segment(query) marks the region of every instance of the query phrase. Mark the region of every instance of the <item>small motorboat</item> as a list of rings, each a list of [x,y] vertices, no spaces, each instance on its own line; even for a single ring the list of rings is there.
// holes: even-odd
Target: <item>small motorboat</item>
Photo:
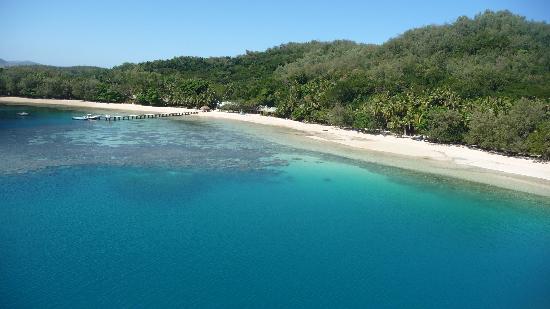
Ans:
[[[96,115],[88,114],[85,116],[77,116],[71,118],[74,120],[98,120],[102,117],[100,115]]]
[[[27,116],[30,114],[26,112],[18,112],[17,115],[22,116]]]

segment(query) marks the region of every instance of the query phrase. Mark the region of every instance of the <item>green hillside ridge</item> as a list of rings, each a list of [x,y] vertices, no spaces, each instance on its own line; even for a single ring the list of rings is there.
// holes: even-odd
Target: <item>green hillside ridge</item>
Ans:
[[[531,21],[507,11],[493,12],[487,11],[472,18],[461,17],[451,24],[428,26],[410,30],[380,45],[362,44],[348,41],[289,43],[260,52],[251,52],[235,57],[179,57],[136,64],[126,63],[111,69],[88,67],[61,68],[45,66],[6,67],[0,71],[0,95],[46,98],[79,99],[108,102],[130,102],[148,105],[198,107],[206,104],[212,106],[221,101],[234,101],[235,108],[248,110],[260,105],[277,106],[278,116],[303,121],[323,123],[373,132],[386,131],[409,135],[423,135],[435,142],[467,144],[507,153],[550,157],[550,26],[543,22]]]

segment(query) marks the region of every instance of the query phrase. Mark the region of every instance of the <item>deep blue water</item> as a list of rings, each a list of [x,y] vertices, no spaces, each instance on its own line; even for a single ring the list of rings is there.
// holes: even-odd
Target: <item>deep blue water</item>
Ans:
[[[281,145],[253,134],[237,124],[189,118],[182,120],[157,119],[115,122],[82,122],[69,120],[83,111],[0,106],[0,308],[196,307],[361,308],[367,307],[404,308],[550,308],[550,201],[546,198],[372,164],[367,164]],[[13,116],[21,109],[32,112],[28,118]]]

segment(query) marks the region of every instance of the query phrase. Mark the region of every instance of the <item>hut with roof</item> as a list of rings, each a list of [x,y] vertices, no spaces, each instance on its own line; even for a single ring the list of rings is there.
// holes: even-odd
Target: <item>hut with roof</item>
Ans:
[[[272,107],[264,106],[262,107],[261,107],[257,110],[259,111],[261,115],[268,116],[274,115],[276,113],[277,109],[276,107]]]

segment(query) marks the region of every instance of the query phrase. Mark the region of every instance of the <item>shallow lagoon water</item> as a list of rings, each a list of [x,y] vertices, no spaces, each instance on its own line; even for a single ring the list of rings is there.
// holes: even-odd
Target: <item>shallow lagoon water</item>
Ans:
[[[83,111],[0,105],[0,307],[15,308],[59,307],[399,307],[439,308],[450,307],[547,308],[550,304],[550,201],[544,198],[456,180],[355,161],[281,145],[240,128],[238,124],[193,119],[175,120],[163,119],[111,122],[81,122],[69,120]],[[12,115],[23,109],[32,113],[24,120]]]

